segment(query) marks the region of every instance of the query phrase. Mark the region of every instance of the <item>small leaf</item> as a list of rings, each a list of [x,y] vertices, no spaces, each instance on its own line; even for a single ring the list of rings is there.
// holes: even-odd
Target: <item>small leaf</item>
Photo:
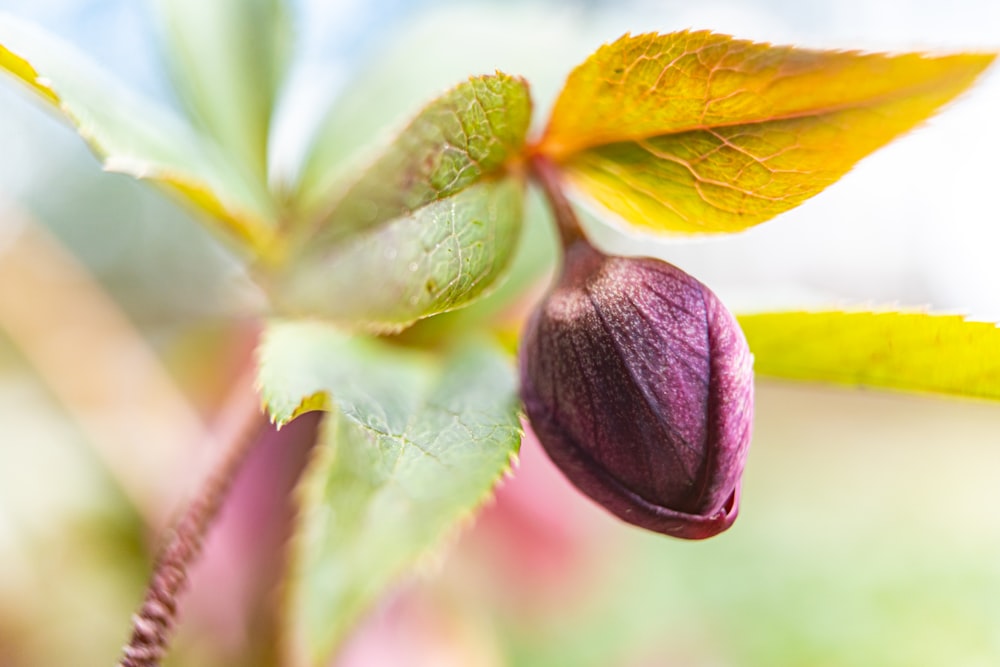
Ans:
[[[474,77],[449,91],[426,106],[364,173],[339,197],[320,223],[316,234],[311,237],[314,242],[343,238],[361,230],[381,225],[399,217],[412,214],[421,207],[456,194],[485,178],[502,172],[510,160],[518,157],[530,122],[531,104],[526,81],[498,72],[494,75]]]
[[[62,115],[79,133],[103,162],[106,169],[153,181],[165,187],[216,220],[229,232],[253,248],[264,248],[271,236],[273,214],[271,202],[264,192],[253,186],[245,173],[230,163],[212,142],[201,135],[170,110],[141,97],[118,82],[72,46],[30,24],[7,15],[0,16],[0,67],[25,84]]]
[[[286,275],[280,278],[274,290],[276,304],[286,313],[320,316],[377,331],[398,330],[421,318],[460,307],[482,295],[508,265],[519,237],[522,217],[523,177],[508,171],[510,162],[519,158],[530,118],[530,101],[526,84],[520,79],[500,74],[471,78],[428,105],[367,170],[336,201],[311,229],[301,229]]]
[[[287,593],[290,644],[304,665],[324,665],[353,623],[399,574],[425,556],[484,500],[517,451],[520,435],[514,374],[506,356],[489,346],[464,346],[444,359],[366,338],[353,338],[323,324],[289,323],[271,326],[260,350],[260,381],[272,415],[280,421],[288,418],[302,399],[321,391],[330,393],[333,411],[327,418],[319,447],[299,491],[300,514]]]
[[[486,181],[472,186],[447,199],[434,202],[387,224],[361,232],[330,248],[319,263],[306,263],[297,267],[293,278],[285,287],[282,297],[295,304],[295,309],[344,322],[365,323],[369,330],[398,330],[429,314],[452,310],[479,296],[491,286],[506,267],[518,241],[520,229],[523,183],[512,179]]]
[[[271,116],[288,61],[291,44],[291,27],[286,5],[282,0],[159,0],[168,43],[167,53],[178,89],[199,123],[227,152],[248,165],[262,185],[267,180],[267,147]]]
[[[738,317],[755,358],[755,369],[759,374],[795,379],[824,381],[842,384],[875,386],[909,391],[932,392],[1000,400],[1000,328],[991,323],[975,322],[953,315],[938,315],[920,312],[884,312],[800,311],[751,314]]]
[[[525,311],[538,297],[538,290],[542,289],[552,268],[552,258],[558,254],[557,232],[551,223],[549,207],[536,190],[529,190],[525,203],[524,222],[520,241],[501,281],[480,299],[471,305],[420,321],[404,333],[408,341],[423,341],[428,343],[486,328],[492,330],[505,344],[505,349],[516,353],[518,335],[524,323]]]
[[[750,42],[708,32],[629,35],[603,47],[573,71],[557,101],[548,126],[537,150],[560,162],[568,178],[585,193],[632,225],[664,232],[695,234],[736,232],[765,221],[817,194],[845,174],[857,161],[917,125],[972,84],[995,57],[985,54],[930,56],[919,54],[894,55],[812,50]]]

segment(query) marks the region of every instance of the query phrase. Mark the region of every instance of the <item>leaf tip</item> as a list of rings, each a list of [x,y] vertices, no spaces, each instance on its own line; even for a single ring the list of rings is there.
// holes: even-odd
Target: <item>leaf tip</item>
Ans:
[[[262,400],[262,409],[268,416],[272,424],[279,430],[297,418],[307,413],[319,411],[324,412],[330,411],[332,406],[329,393],[325,391],[319,391],[304,397],[295,406],[290,409],[286,406],[276,405],[265,396]]]

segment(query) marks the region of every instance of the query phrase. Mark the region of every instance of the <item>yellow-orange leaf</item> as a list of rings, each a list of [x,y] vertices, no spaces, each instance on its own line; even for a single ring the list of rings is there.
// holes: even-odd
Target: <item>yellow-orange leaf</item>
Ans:
[[[902,390],[941,393],[1000,400],[1000,328],[991,323],[968,321],[960,316],[931,314],[922,312],[882,312],[800,311],[743,315],[738,318],[755,358],[755,371],[760,374],[795,379],[824,381],[842,384],[876,386]]]
[[[767,220],[813,196],[842,176],[860,159],[926,119],[940,107],[967,88],[994,59],[994,54],[896,55],[810,50],[750,42],[708,32],[630,35],[604,46],[570,74],[537,150],[560,163],[569,180],[600,204],[637,226],[665,232],[702,234],[736,232]]]

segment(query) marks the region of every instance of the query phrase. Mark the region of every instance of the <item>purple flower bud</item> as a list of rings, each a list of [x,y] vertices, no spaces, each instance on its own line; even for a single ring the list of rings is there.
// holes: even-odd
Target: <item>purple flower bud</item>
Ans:
[[[605,256],[581,239],[567,248],[562,276],[529,321],[521,346],[521,393],[532,428],[552,460],[580,490],[626,522],[677,537],[700,540],[728,529],[737,516],[741,479],[751,434],[753,393],[752,358],[737,321],[708,288],[678,268],[656,259]]]

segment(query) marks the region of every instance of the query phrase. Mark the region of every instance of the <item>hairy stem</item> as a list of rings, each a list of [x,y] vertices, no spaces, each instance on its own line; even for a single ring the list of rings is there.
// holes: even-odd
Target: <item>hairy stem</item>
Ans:
[[[536,154],[531,157],[530,162],[531,171],[542,188],[551,208],[556,221],[563,247],[568,247],[578,240],[585,238],[575,213],[564,193],[558,167],[547,157],[541,154]]]
[[[223,450],[207,476],[167,537],[158,557],[142,604],[132,619],[132,635],[124,650],[117,667],[157,667],[165,654],[172,636],[178,613],[177,597],[187,587],[189,567],[200,557],[205,536],[218,514],[241,467],[267,424],[248,381],[239,381],[224,410],[226,416],[220,439],[223,443]]]

